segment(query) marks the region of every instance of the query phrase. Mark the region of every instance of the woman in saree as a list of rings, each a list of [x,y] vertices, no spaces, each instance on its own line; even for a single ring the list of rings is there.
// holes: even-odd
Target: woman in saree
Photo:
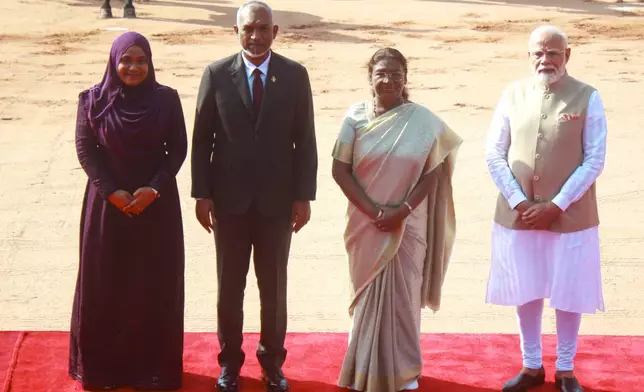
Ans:
[[[399,51],[389,48],[377,50],[367,65],[374,99],[351,106],[344,119],[333,153],[333,177],[349,201],[346,230],[344,236],[354,297],[349,308],[352,321],[348,350],[344,359],[338,385],[359,391],[372,392],[390,392],[417,389],[422,367],[422,353],[420,345],[420,317],[423,306],[436,311],[440,308],[441,290],[454,240],[455,218],[451,182],[456,153],[462,141],[444,122],[426,108],[409,100],[407,89],[407,61]]]

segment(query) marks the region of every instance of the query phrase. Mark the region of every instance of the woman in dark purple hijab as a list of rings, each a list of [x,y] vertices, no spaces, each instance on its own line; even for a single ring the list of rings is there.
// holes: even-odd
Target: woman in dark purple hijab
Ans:
[[[69,372],[87,390],[103,390],[125,387],[141,389],[178,389],[181,384],[182,369],[184,298],[184,245],[180,201],[175,178],[187,155],[187,138],[181,103],[177,91],[156,82],[150,46],[146,38],[137,33],[128,32],[114,40],[103,81],[80,94],[76,130],[76,150],[81,165],[88,177],[80,224],[80,263],[72,314]]]

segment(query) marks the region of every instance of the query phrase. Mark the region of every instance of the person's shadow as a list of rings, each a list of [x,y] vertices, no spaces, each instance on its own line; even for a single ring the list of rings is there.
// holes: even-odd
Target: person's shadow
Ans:
[[[604,2],[585,0],[570,0],[566,1],[558,0],[449,0],[450,3],[470,4],[474,6],[489,5],[493,7],[506,6],[532,8],[537,7],[550,8],[555,7],[559,10],[573,14],[588,15],[629,15],[629,11],[622,11],[610,8],[617,6],[625,6],[625,5],[637,7],[643,4],[627,4],[616,1],[612,2]],[[416,0],[419,1],[445,3],[445,0]]]
[[[423,376],[419,381],[419,387],[416,391],[421,392],[425,391],[438,392],[496,392],[501,389],[503,381],[499,381],[499,388],[482,387],[463,384],[451,381],[437,379],[432,377]],[[290,380],[291,390],[295,392],[354,392],[347,388],[342,388],[335,385],[315,381],[295,380]],[[263,386],[258,380],[254,380],[247,379],[243,386],[248,386],[248,391],[264,391]],[[553,382],[548,382],[540,388],[533,389],[534,392],[556,391],[556,389]],[[602,390],[585,388],[585,392],[609,392]]]
[[[183,372],[183,379],[181,391],[198,392],[210,392],[215,391],[216,379],[217,378],[209,376],[188,372]]]
[[[464,385],[448,381],[435,379],[430,377],[422,377],[419,382],[419,386],[418,391],[447,392],[488,392],[497,391],[497,389]],[[290,390],[294,392],[352,392],[347,388],[342,388],[333,384],[316,381],[300,380],[289,378]],[[184,373],[184,386],[181,391],[190,392],[201,392],[212,391],[216,382],[213,378],[188,373]],[[259,379],[244,377],[240,377],[240,390],[251,392],[256,392],[265,391],[265,386]]]
[[[488,392],[497,391],[497,389],[464,385],[449,381],[441,380],[430,377],[423,376],[419,381],[419,387],[416,391],[449,392]],[[293,391],[320,392],[350,392],[353,391],[347,388],[342,388],[334,385],[308,381],[299,381],[293,380],[291,383]]]
[[[483,387],[464,384],[452,381],[438,379],[433,377],[422,376],[419,382],[419,388],[416,390],[420,392],[426,391],[437,392],[495,392],[500,390],[504,380],[499,380],[497,388]],[[183,376],[183,385],[180,391],[187,392],[211,392],[215,390],[216,378],[199,374],[186,372]],[[301,380],[289,377],[289,382],[291,386],[291,391],[296,392],[353,392],[347,388],[342,388],[334,384],[317,381]],[[249,392],[265,392],[265,386],[258,378],[240,377],[240,389]],[[553,382],[548,382],[540,388],[532,390],[535,392],[555,391],[555,387]],[[585,387],[585,392],[608,392],[607,390],[590,388]]]
[[[280,27],[281,33],[279,39],[300,42],[331,42],[354,43],[371,43],[377,38],[383,38],[392,33],[399,33],[416,34],[434,32],[440,32],[440,28],[412,28],[408,26],[411,21],[403,21],[395,22],[385,25],[370,25],[332,22],[326,21],[321,17],[310,13],[273,9],[274,20]],[[196,9],[202,11],[203,18],[197,19],[178,19],[154,16],[141,11],[137,10],[138,19],[150,21],[169,22],[199,26],[203,28],[217,28],[232,31],[232,27],[235,23],[238,5],[227,5],[229,1],[207,0],[197,2],[190,0],[151,0],[145,1],[146,7],[182,7]],[[69,5],[76,7],[90,7],[99,9],[101,0],[69,0]],[[372,31],[377,34],[376,38],[364,38],[342,33],[351,31]],[[112,7],[120,7],[123,0],[112,0]],[[170,32],[169,35],[178,35],[185,34],[185,32]],[[209,32],[214,35],[219,32]]]

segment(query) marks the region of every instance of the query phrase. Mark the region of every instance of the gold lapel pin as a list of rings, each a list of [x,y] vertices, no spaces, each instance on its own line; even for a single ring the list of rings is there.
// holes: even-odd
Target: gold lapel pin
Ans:
[[[277,80],[275,76],[272,76],[271,79],[272,82],[276,82],[276,80]]]

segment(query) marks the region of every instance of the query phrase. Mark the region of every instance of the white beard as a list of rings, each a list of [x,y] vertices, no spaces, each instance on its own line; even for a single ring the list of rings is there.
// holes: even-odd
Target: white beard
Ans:
[[[266,55],[270,50],[270,49],[267,50],[261,53],[257,54],[245,49],[242,49],[245,55],[249,58],[260,58]]]
[[[565,73],[565,68],[561,68],[563,69],[556,69],[555,72],[547,73],[535,71],[534,75],[539,81],[549,85],[553,84],[559,81]]]

